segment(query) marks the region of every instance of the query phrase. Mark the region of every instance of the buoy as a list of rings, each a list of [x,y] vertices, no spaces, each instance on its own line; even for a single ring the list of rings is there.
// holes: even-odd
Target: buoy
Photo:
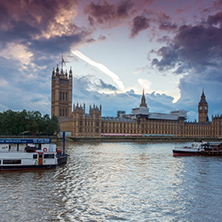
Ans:
[[[43,147],[43,151],[46,152],[47,150],[46,146],[44,149]]]

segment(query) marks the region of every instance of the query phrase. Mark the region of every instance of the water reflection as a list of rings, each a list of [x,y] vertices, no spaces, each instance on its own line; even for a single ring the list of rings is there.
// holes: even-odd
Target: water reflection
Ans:
[[[213,221],[220,221],[221,216],[220,207],[222,189],[220,185],[222,179],[220,170],[222,163],[222,158],[206,157],[187,157],[173,158],[172,153],[173,143],[162,144],[158,143],[114,143],[80,144],[67,143],[67,151],[70,156],[67,165],[53,170],[41,171],[0,173],[0,191],[1,199],[0,206],[4,213],[2,221],[36,221],[36,217],[41,221]]]

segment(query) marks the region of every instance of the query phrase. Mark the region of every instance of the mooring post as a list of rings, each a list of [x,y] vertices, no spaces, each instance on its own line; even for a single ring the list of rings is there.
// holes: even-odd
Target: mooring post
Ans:
[[[63,155],[65,155],[65,131],[63,131]]]

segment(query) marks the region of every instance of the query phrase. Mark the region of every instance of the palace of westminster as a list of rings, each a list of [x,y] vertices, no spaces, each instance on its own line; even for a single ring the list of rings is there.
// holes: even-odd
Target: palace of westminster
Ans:
[[[54,69],[52,73],[51,100],[51,116],[56,115],[59,120],[60,130],[67,132],[72,136],[78,138],[99,138],[103,136],[160,136],[202,138],[212,137],[221,138],[222,136],[222,116],[212,116],[212,122],[209,121],[208,116],[208,104],[203,90],[200,101],[198,105],[198,122],[186,122],[187,113],[185,110],[173,111],[168,114],[162,113],[153,113],[149,111],[144,93],[143,93],[139,107],[132,109],[132,114],[127,114],[123,111],[118,111],[117,117],[101,117],[102,107],[101,105],[98,107],[94,105],[89,107],[89,113],[85,113],[85,104],[81,105],[78,104],[74,105],[72,111],[72,85],[73,83],[72,70],[70,69],[69,73],[63,71],[63,69],[59,70],[58,65],[55,71]]]

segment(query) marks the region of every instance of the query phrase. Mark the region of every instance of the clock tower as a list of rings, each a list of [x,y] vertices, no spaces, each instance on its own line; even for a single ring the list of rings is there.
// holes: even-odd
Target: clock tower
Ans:
[[[198,115],[199,123],[204,123],[208,122],[208,103],[206,102],[206,98],[204,93],[204,89],[201,96],[201,99],[198,106]]]

